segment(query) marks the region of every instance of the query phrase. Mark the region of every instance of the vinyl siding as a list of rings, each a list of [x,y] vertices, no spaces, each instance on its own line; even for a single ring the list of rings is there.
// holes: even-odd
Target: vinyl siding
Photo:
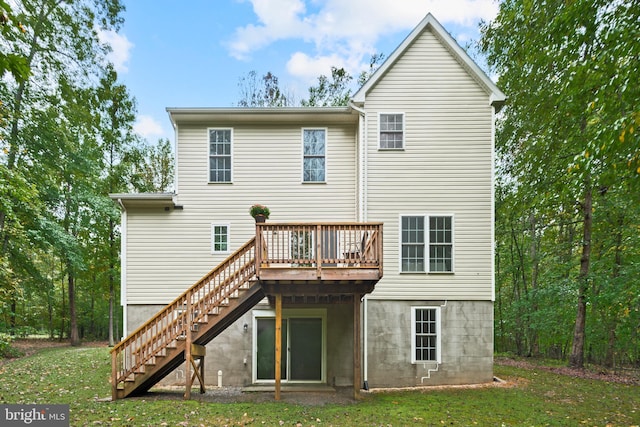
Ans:
[[[492,295],[492,144],[491,140],[492,114],[488,94],[450,54],[430,31],[424,31],[372,89],[367,95],[365,107],[368,115],[367,139],[368,179],[368,221],[384,221],[384,278],[377,284],[371,299],[489,300]],[[454,218],[454,273],[399,274],[399,215],[452,214]],[[380,112],[403,112],[405,121],[405,149],[401,151],[378,151],[378,116]]]
[[[178,127],[177,171],[178,177],[177,202],[184,210],[167,211],[133,210],[128,211],[127,256],[127,304],[166,304],[227,257],[225,254],[211,254],[211,223],[224,223],[230,226],[230,251],[234,251],[256,234],[254,223],[248,212],[250,206],[255,203],[265,204],[270,208],[272,221],[356,221],[355,166],[356,124],[325,125],[285,124],[261,125],[257,127],[210,123]],[[208,183],[208,128],[229,128],[233,128],[233,183]],[[317,184],[302,183],[302,131],[304,127],[327,128],[326,165],[326,183]]]
[[[492,296],[492,112],[489,95],[429,30],[424,30],[368,92],[365,103],[367,118],[362,124],[366,143],[366,220],[384,223],[384,276],[370,297],[376,299],[415,300],[490,300]],[[126,296],[128,304],[166,304],[225,258],[223,254],[211,254],[211,222],[230,225],[230,250],[234,251],[254,235],[254,223],[247,210],[253,203],[269,205],[272,221],[355,221],[358,213],[356,144],[359,123],[347,123],[263,122],[254,126],[226,121],[177,125],[177,202],[185,209],[173,211],[128,211]],[[447,214],[454,215],[454,274],[399,274],[399,215]],[[233,183],[208,183],[208,128],[233,128]],[[306,128],[327,128],[326,184],[302,184],[302,129]],[[378,116],[379,112],[403,112],[405,122],[405,149],[401,151],[378,151]]]

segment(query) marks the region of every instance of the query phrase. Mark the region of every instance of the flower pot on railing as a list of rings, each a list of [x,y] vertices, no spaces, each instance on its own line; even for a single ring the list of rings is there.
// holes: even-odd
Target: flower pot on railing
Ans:
[[[263,205],[257,204],[251,206],[249,211],[251,216],[254,218],[256,223],[263,223],[269,218],[270,212],[269,208]]]

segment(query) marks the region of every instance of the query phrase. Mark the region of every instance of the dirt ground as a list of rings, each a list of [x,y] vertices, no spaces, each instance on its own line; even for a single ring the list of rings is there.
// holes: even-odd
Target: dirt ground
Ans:
[[[281,391],[281,402],[308,406],[323,406],[329,404],[351,405],[359,402],[353,396],[353,387],[337,388],[333,391]],[[205,394],[201,394],[194,389],[190,399],[205,402],[222,403],[241,403],[245,402],[258,403],[275,401],[274,391],[246,391],[241,387],[208,387]],[[172,387],[171,389],[165,388],[152,388],[150,392],[138,397],[132,397],[132,399],[149,400],[179,400],[183,398],[184,387]],[[368,394],[363,393],[361,400],[366,399]]]
[[[504,357],[496,357],[494,363],[498,365],[512,366],[524,369],[538,369],[562,375],[581,378],[633,385],[640,385],[640,370],[620,368],[616,370],[607,369],[603,367],[595,366],[591,366],[580,369],[566,366],[558,366],[554,367],[541,365],[540,361],[508,358]]]

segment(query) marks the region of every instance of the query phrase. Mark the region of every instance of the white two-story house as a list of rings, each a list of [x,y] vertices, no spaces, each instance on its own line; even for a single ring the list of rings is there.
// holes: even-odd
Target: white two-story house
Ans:
[[[223,385],[283,384],[309,383],[355,387],[397,387],[490,382],[493,375],[493,303],[494,299],[493,234],[493,175],[494,115],[506,98],[432,15],[427,15],[343,108],[167,108],[176,133],[176,193],[167,194],[112,194],[122,209],[122,299],[127,333],[133,335],[114,348],[114,397],[120,397],[146,390],[158,380],[216,384],[221,370]],[[272,213],[266,222],[256,224],[247,211],[254,204],[266,205]],[[181,362],[204,355],[204,368]]]

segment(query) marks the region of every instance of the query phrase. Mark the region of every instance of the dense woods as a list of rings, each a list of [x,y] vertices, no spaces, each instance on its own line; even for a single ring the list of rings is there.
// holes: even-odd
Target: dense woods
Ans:
[[[497,351],[566,358],[572,366],[581,367],[587,361],[613,366],[640,364],[640,139],[637,134],[640,123],[640,4],[636,1],[614,1],[602,0],[534,2],[523,0],[502,1],[497,19],[483,26],[481,48],[494,72],[499,76],[498,85],[510,98],[500,115],[496,131],[497,171],[496,196],[496,282],[495,327]]]
[[[20,335],[36,332],[52,337],[69,338],[74,346],[82,339],[114,339],[120,330],[119,293],[119,211],[107,195],[113,192],[167,189],[171,182],[156,177],[171,176],[170,156],[171,152],[168,140],[151,146],[134,134],[135,102],[124,85],[119,83],[116,71],[105,59],[109,48],[99,42],[98,31],[117,30],[122,22],[123,6],[119,0],[89,1],[24,0],[10,4],[0,0],[2,38],[0,60],[0,143],[2,147],[0,158],[0,330]]]
[[[640,365],[640,84],[640,4],[636,1],[585,0],[540,2],[524,0],[505,0],[495,21],[483,24],[479,49],[508,98],[496,125],[496,257],[495,350],[501,352],[566,359],[574,367],[591,361],[608,366]],[[82,339],[116,339],[119,335],[119,213],[108,193],[167,191],[173,183],[170,141],[150,145],[132,132],[136,112],[135,101],[106,59],[107,47],[99,43],[98,31],[119,29],[124,8],[120,0],[23,0],[10,4],[0,0],[0,146],[0,332],[26,333],[35,331],[54,337],[69,338],[74,345]],[[240,107],[295,105],[295,97],[279,87],[278,78],[270,73],[260,78],[254,71],[240,80]],[[321,76],[300,104],[310,106],[343,105],[350,99],[352,77],[343,69],[333,67],[331,76]],[[374,54],[370,69],[356,80],[361,85],[384,58]]]

